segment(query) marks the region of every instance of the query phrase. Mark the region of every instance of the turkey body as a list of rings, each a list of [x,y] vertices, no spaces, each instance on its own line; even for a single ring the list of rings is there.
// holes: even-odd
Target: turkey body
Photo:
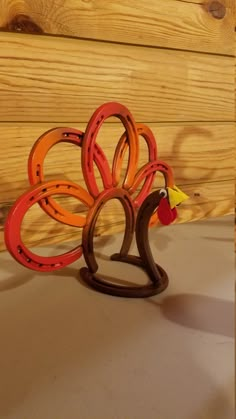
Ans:
[[[151,251],[148,236],[149,224],[154,211],[156,211],[161,199],[163,198],[163,191],[159,190],[152,193],[145,199],[138,212],[136,218],[135,209],[129,194],[122,189],[115,189],[103,195],[90,215],[91,219],[85,227],[83,231],[83,241],[84,255],[88,268],[85,267],[80,270],[80,274],[83,280],[98,291],[117,296],[135,298],[139,297],[143,298],[152,296],[161,292],[168,286],[168,276],[164,269],[155,263]],[[145,270],[149,277],[149,283],[143,286],[135,285],[131,286],[114,284],[105,280],[97,274],[98,268],[94,252],[93,239],[97,219],[102,208],[108,200],[114,198],[119,199],[124,209],[126,222],[124,237],[120,252],[112,255],[110,260],[133,264]],[[135,233],[135,235],[139,256],[129,255],[130,247]]]

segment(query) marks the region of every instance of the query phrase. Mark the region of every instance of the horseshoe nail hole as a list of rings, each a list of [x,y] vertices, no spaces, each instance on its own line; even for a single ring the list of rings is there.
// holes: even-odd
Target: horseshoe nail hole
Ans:
[[[40,164],[37,164],[36,171],[36,176],[39,177],[40,176],[40,172],[41,166]]]
[[[17,248],[18,253],[21,254],[23,252],[21,247],[19,245]]]
[[[29,201],[33,201],[34,200],[34,196],[32,196],[29,200]]]
[[[49,203],[48,198],[45,198],[45,202],[47,206]]]
[[[63,134],[64,137],[69,137],[69,134],[65,132]]]
[[[27,258],[27,262],[30,263],[32,260],[29,258]]]
[[[43,191],[41,192],[46,192],[47,190],[47,188],[45,188],[41,190]]]
[[[59,188],[61,186],[58,184],[57,183],[56,188]]]
[[[91,135],[91,140],[94,136],[94,132],[92,132]]]
[[[127,115],[127,119],[130,123],[131,121],[131,119],[129,115]]]

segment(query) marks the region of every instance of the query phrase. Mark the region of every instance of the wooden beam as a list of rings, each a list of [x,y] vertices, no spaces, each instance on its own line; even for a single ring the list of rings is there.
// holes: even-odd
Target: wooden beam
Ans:
[[[222,182],[202,183],[191,185],[185,185],[183,189],[191,198],[180,206],[178,210],[179,215],[178,222],[186,222],[199,220],[204,218],[215,217],[228,214],[232,214],[234,209],[234,179]],[[57,223],[43,213],[39,206],[35,206],[26,214],[24,222],[22,236],[24,242],[31,246],[46,245],[52,243],[62,243],[66,241],[76,240],[79,244],[81,240],[81,229],[67,226]],[[124,215],[121,206],[118,201],[114,200],[105,206],[99,217],[96,232],[96,236],[103,235],[113,234],[124,230]],[[66,209],[75,210],[74,202],[70,203],[66,202],[66,198],[61,198],[59,204],[66,205]],[[0,250],[5,250],[4,239],[3,226],[0,226]],[[12,202],[2,204],[6,214]],[[60,248],[55,251],[61,252]]]
[[[98,42],[40,36],[0,33],[0,89],[1,93],[0,110],[0,121],[29,121],[46,122],[75,120],[87,122],[94,110],[103,103],[109,101],[118,101],[126,105],[134,115],[137,121],[161,122],[168,121],[234,121],[234,58],[152,48],[139,47]]]
[[[189,221],[232,213],[234,205],[234,124],[198,124],[149,124],[156,137],[160,158],[166,161],[173,166],[177,185],[181,186],[191,197],[180,209],[179,216],[179,222]],[[27,176],[27,159],[30,150],[37,137],[54,125],[48,124],[40,124],[24,123],[18,124],[1,123],[0,127],[1,137],[0,142],[2,156],[8,156],[1,159],[0,212],[0,249],[4,250],[3,235],[4,223],[9,209],[18,196],[29,187]],[[47,217],[38,206],[34,206],[25,217],[25,240],[32,245],[44,244],[80,238],[80,230],[57,223]],[[45,161],[45,173],[46,179],[70,179],[84,186],[80,165],[80,150],[69,144],[60,144],[51,149]],[[112,234],[124,229],[124,217],[120,203],[113,201],[105,207],[100,217],[96,234]],[[111,163],[114,151],[114,147],[123,130],[118,123],[109,123],[104,125],[99,135],[98,141]],[[84,212],[83,206],[72,198],[60,197],[60,203],[72,212]],[[141,140],[140,159],[140,166],[146,162],[147,152]],[[85,124],[68,123],[69,126],[75,126],[81,129],[85,129]],[[158,176],[155,188],[160,187],[162,180]]]
[[[234,25],[233,18],[234,0],[222,0],[215,8],[213,2],[198,0],[185,1],[173,0],[122,0],[118,1],[98,0],[89,1],[79,0],[42,0],[38,1],[26,0],[0,0],[0,28],[18,32],[35,33],[43,33],[57,35],[64,35],[74,37],[96,39],[169,48],[181,49],[233,55],[233,41]]]
[[[235,124],[193,124],[164,124],[150,123],[149,125],[155,136],[158,148],[159,158],[166,161],[173,167],[176,183],[180,185],[229,180],[234,178],[234,146]],[[40,135],[54,126],[54,124],[12,123],[0,123],[0,139],[1,155],[8,158],[1,158],[1,169],[0,202],[11,202],[28,188],[27,167],[28,156],[34,143]],[[81,149],[72,144],[60,143],[50,150],[45,161],[45,179],[69,179],[83,186],[85,185],[81,169]],[[124,130],[121,123],[106,123],[101,129],[97,140],[105,153],[110,164],[112,163],[115,147]],[[147,149],[144,140],[140,137],[140,148],[139,167],[147,163]],[[85,123],[68,123],[68,125],[83,130],[85,129]],[[126,170],[125,164],[123,170],[124,174]]]

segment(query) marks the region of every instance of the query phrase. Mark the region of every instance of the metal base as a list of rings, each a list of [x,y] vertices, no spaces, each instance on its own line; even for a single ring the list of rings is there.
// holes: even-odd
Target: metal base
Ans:
[[[150,281],[147,285],[141,286],[136,285],[132,286],[125,286],[111,283],[101,278],[97,274],[90,272],[88,268],[84,267],[80,269],[80,274],[83,281],[96,290],[101,292],[107,294],[115,296],[133,298],[146,298],[160,293],[166,289],[168,285],[169,280],[167,274],[163,268],[156,264],[156,267],[160,275],[160,279],[153,282]],[[146,270],[146,266],[142,261],[140,257],[130,255],[122,257],[120,254],[115,254],[111,256],[111,260],[115,260],[127,263],[138,266]]]

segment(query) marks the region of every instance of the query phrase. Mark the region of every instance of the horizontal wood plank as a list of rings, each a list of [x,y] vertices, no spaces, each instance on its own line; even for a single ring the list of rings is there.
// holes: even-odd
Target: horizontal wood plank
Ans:
[[[235,124],[157,124],[149,124],[155,136],[158,148],[159,158],[165,161],[173,167],[176,183],[182,185],[203,182],[208,182],[228,180],[234,178],[234,148]],[[15,199],[28,188],[27,171],[27,164],[28,156],[33,145],[39,136],[55,125],[39,124],[26,123],[18,124],[0,123],[0,139],[1,155],[8,158],[2,158],[0,170],[1,177],[0,194],[0,202],[9,202]],[[74,145],[61,142],[50,150],[45,161],[45,180],[66,179],[71,180],[83,186],[85,185],[80,165],[81,153],[80,149]],[[113,158],[115,147],[124,130],[121,123],[105,123],[98,135],[97,140],[105,153],[110,164]],[[147,148],[144,140],[140,138],[139,168],[147,163]],[[71,123],[67,125],[83,130],[86,128],[84,123]],[[125,164],[123,170],[124,174],[126,170]]]
[[[109,101],[119,101],[127,106],[139,122],[190,121],[234,121],[234,58],[188,52],[131,46],[89,41],[40,36],[0,33],[0,90],[1,94],[0,109],[0,121],[36,121],[40,122],[77,120],[87,122],[94,110],[103,103]]]
[[[234,209],[234,180],[230,180],[222,182],[203,183],[192,185],[185,185],[184,190],[191,198],[180,206],[178,211],[179,215],[178,222],[185,222],[202,219],[208,217],[215,217],[228,214],[232,214]],[[25,217],[22,235],[24,242],[31,246],[45,245],[51,243],[60,243],[72,240],[77,240],[79,245],[81,241],[81,229],[65,226],[55,222],[45,215],[38,206],[34,206]],[[103,235],[113,234],[124,230],[124,215],[121,207],[118,201],[112,201],[104,208],[99,217],[96,232],[96,236]],[[3,228],[0,227],[0,251],[5,249],[3,237]],[[56,248],[56,252],[60,253],[60,246]],[[65,203],[65,198],[60,201],[61,205]],[[4,208],[7,209],[5,204]]]
[[[233,39],[234,27],[233,16],[234,0],[220,0],[218,11],[211,7],[212,2],[202,2],[202,0],[187,1],[173,0],[122,0],[118,1],[96,0],[91,1],[77,0],[42,0],[38,1],[26,0],[0,0],[0,27],[13,31],[62,35],[145,45],[210,52],[233,55]]]
[[[150,124],[158,142],[159,157],[173,166],[177,185],[181,186],[192,197],[181,208],[179,222],[189,221],[211,216],[217,216],[232,212],[234,203],[234,125],[228,124],[221,125],[217,124]],[[6,216],[15,199],[28,188],[27,173],[27,160],[29,152],[36,138],[52,126],[48,124],[12,124],[2,123],[0,126],[1,138],[0,142],[2,155],[8,158],[1,161],[0,212],[0,249],[4,249],[3,236],[3,229]],[[63,226],[48,218],[39,207],[35,206],[26,216],[24,237],[27,243],[34,245],[58,242],[80,238],[81,231],[72,227]],[[60,144],[51,149],[45,162],[45,171],[46,179],[70,179],[84,186],[80,168],[80,150],[71,145],[65,144]],[[124,216],[120,204],[116,201],[112,201],[104,209],[100,216],[96,233],[98,235],[115,233],[124,229]],[[101,131],[98,141],[111,162],[115,144],[123,131],[122,127],[115,123],[106,123]],[[71,198],[59,197],[60,203],[69,210],[75,212],[83,212],[80,203]],[[139,165],[145,164],[147,154],[144,144],[141,140]],[[76,127],[83,130],[86,126],[81,123]],[[161,186],[159,177],[154,187]],[[76,126],[72,122],[69,126]]]

